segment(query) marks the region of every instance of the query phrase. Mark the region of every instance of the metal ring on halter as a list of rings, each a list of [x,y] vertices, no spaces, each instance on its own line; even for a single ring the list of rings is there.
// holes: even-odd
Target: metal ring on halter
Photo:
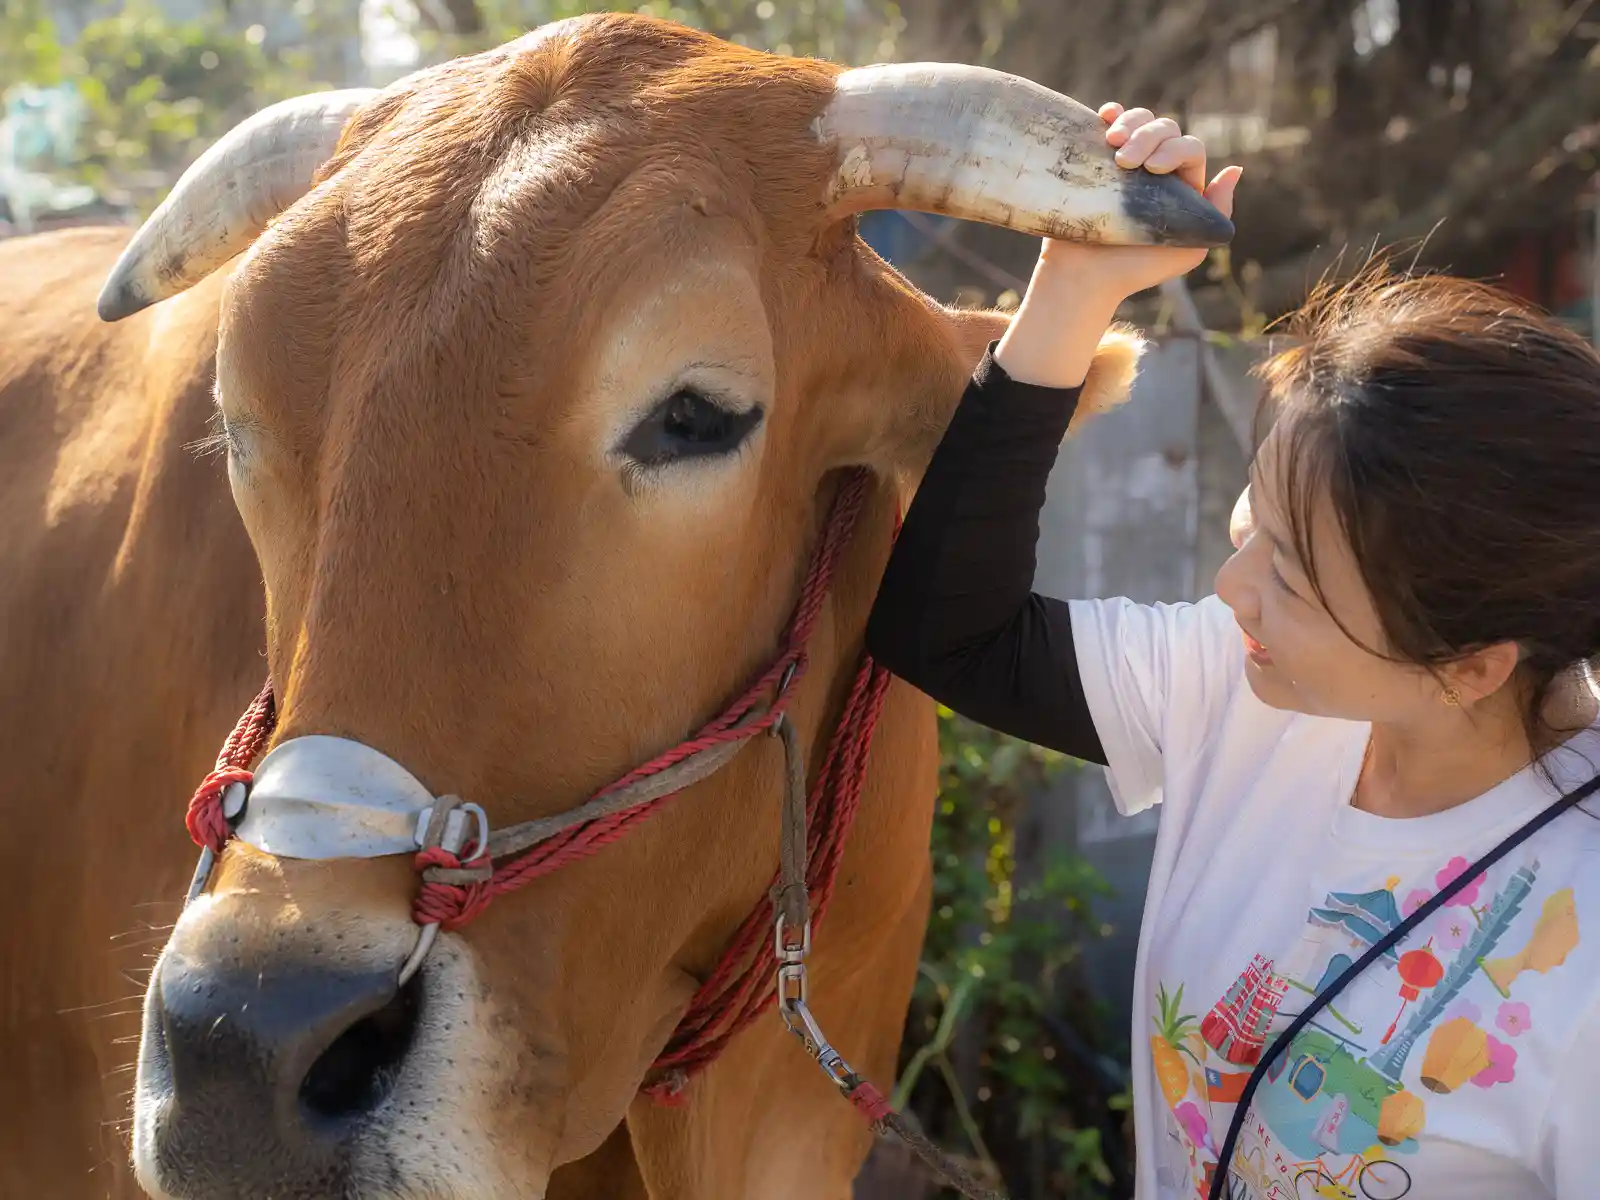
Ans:
[[[412,952],[400,970],[398,984],[403,987],[420,967],[437,937],[439,927],[437,923],[431,923],[420,927],[417,940]]]
[[[809,920],[802,927],[801,938],[798,944],[790,943],[786,938],[786,924],[784,914],[780,912],[775,916],[774,935],[776,954],[781,962],[790,963],[803,963],[811,949],[811,928]]]
[[[490,836],[489,821],[485,810],[475,802],[462,802],[456,811],[476,817],[476,836],[471,843],[473,850],[472,858],[477,859],[487,851]],[[452,852],[458,852],[468,844],[463,837],[461,844]]]
[[[779,965],[776,973],[778,1010],[785,1027],[811,1047],[819,1043],[814,1040],[822,1036],[807,1007],[808,993],[808,975],[805,961],[811,946],[811,929],[809,920],[804,924],[800,944],[790,944],[785,937],[785,920],[781,911],[776,917],[774,934],[775,950]]]
[[[775,688],[773,701],[774,706],[781,700],[796,675],[799,662],[798,657],[788,663],[781,674]],[[787,712],[779,712],[768,731],[771,736],[780,736],[787,719]]]
[[[209,846],[203,846],[201,850],[185,901],[185,907],[204,892],[216,860],[216,855]]]
[[[470,815],[476,819],[476,836],[473,842],[474,857],[481,857],[486,853],[489,842],[489,822],[485,810],[477,803],[463,802],[451,810],[446,817],[440,839],[440,847],[457,855],[467,843],[465,817]],[[440,928],[436,922],[421,926],[413,949],[400,970],[398,984],[402,986],[417,972],[437,938]],[[419,814],[418,841],[425,848],[425,832],[432,820],[432,810],[428,809]]]
[[[792,682],[798,670],[799,662],[798,657],[788,663],[781,674],[776,687],[776,696],[781,696],[785,693]]]
[[[245,784],[235,781],[225,789],[221,801],[222,813],[230,829],[234,828],[244,813],[248,798],[248,790]],[[218,857],[210,847],[202,847],[184,904],[185,908],[204,892]]]

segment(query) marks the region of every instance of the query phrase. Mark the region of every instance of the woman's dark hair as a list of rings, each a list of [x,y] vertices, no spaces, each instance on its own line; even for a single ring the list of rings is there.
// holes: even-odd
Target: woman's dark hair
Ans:
[[[1266,386],[1266,406],[1285,438],[1286,515],[1299,556],[1319,594],[1310,534],[1313,505],[1325,494],[1348,540],[1383,627],[1386,657],[1435,668],[1486,646],[1509,641],[1519,645],[1524,725],[1536,754],[1568,732],[1545,719],[1547,701],[1556,678],[1600,655],[1600,357],[1584,339],[1554,319],[1495,287],[1450,276],[1392,273],[1380,262],[1348,285],[1321,288],[1287,326],[1294,345],[1257,369]]]

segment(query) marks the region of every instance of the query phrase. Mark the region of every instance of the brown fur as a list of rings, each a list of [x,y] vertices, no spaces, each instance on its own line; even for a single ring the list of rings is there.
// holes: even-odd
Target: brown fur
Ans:
[[[420,74],[357,115],[319,188],[272,226],[231,271],[116,327],[96,324],[93,297],[126,234],[86,230],[1,244],[0,436],[0,729],[5,729],[5,1035],[0,1044],[0,1193],[69,1196],[133,1195],[123,1134],[136,995],[193,864],[182,804],[269,664],[284,704],[280,738],[315,732],[355,737],[401,761],[433,789],[480,800],[500,825],[561,809],[685,735],[771,654],[839,468],[864,463],[882,480],[841,569],[795,709],[814,762],[847,682],[895,517],[984,344],[1004,329],[1003,315],[950,312],[928,301],[820,211],[826,158],[807,131],[837,68],[760,55],[658,22],[607,16]],[[765,887],[777,857],[777,745],[757,744],[621,842],[496,904],[429,964],[435,979],[466,982],[470,1031],[430,1025],[416,1054],[420,1109],[395,1142],[435,1146],[426,1160],[398,1159],[417,1190],[443,1196],[536,1195],[552,1168],[551,1197],[844,1197],[870,1140],[864,1126],[772,1016],[742,1035],[674,1110],[635,1098],[641,1077],[692,990]],[[889,1084],[926,918],[936,747],[930,702],[896,683],[879,728],[861,813],[813,959],[814,1009],[841,1051],[879,1083]],[[310,968],[328,939],[359,931],[373,961],[398,961],[408,944],[409,865],[281,862],[235,846],[213,878],[213,902],[178,929],[190,950]],[[694,352],[728,361],[768,412],[758,441],[737,465],[643,482],[620,475],[604,454],[623,411],[653,396],[668,357]],[[1086,412],[1125,394],[1139,347],[1114,333],[1091,379]],[[222,462],[191,450],[207,432],[214,353],[222,406],[237,434],[233,506]]]

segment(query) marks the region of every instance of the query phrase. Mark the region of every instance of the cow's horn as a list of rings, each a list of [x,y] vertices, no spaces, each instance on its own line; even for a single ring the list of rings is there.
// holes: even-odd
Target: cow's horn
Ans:
[[[98,313],[104,321],[117,321],[191,287],[247,247],[269,222],[308,192],[316,172],[331,156],[349,116],[377,92],[364,88],[309,94],[273,104],[240,123],[207,149],[180,178],[168,196],[139,229],[114,266],[98,298]]]
[[[837,146],[838,160],[825,199],[837,217],[874,209],[910,209],[979,221],[1037,235],[1089,242],[1207,247],[1225,244],[1233,237],[1233,223],[1177,177],[1117,167],[1098,115],[1076,101],[1027,80],[987,68],[943,63],[911,63],[863,67],[837,75],[833,99],[817,123],[818,136]]]

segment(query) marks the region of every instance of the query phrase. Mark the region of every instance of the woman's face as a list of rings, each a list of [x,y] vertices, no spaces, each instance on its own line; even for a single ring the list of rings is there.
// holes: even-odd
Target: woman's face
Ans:
[[[1393,662],[1379,655],[1388,649],[1381,625],[1350,548],[1326,497],[1314,501],[1310,534],[1321,590],[1320,597],[1295,552],[1282,486],[1281,439],[1270,433],[1258,454],[1251,483],[1237,503],[1229,529],[1237,550],[1217,573],[1216,589],[1239,623],[1246,651],[1246,676],[1256,697],[1273,707],[1321,716],[1386,723],[1407,722],[1439,707],[1440,683],[1427,669]]]

